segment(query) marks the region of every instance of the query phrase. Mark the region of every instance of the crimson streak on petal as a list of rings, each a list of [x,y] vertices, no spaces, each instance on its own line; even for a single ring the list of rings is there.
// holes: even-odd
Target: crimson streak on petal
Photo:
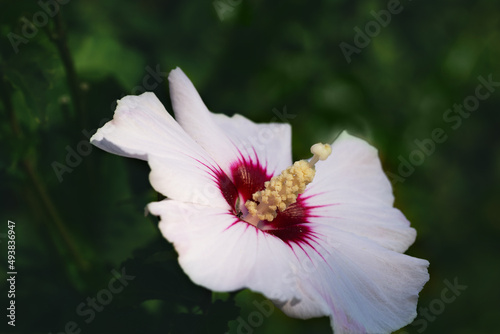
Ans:
[[[222,194],[235,213],[238,213],[240,209],[236,207],[236,199],[239,195],[243,203],[252,198],[252,194],[260,190],[264,189],[264,183],[271,179],[272,175],[268,174],[265,167],[263,167],[259,161],[248,161],[244,157],[231,165],[232,181],[220,170],[214,171],[218,186]],[[262,231],[280,239],[291,247],[294,243],[300,247],[307,246],[315,249],[314,245],[318,236],[309,225],[308,217],[312,217],[310,212],[314,207],[306,205],[304,196],[299,195],[297,202],[291,205],[284,212],[278,212],[277,216],[272,222],[267,222],[266,229]],[[236,222],[247,224],[245,221],[239,220]]]
[[[315,249],[313,244],[318,237],[317,235],[308,224],[309,224],[308,218],[312,216],[310,211],[315,207],[308,206],[305,202],[306,198],[301,195],[299,195],[296,202],[283,211],[278,213],[275,219],[266,225],[266,232],[279,238],[292,247],[292,243],[296,244],[301,248],[305,245]]]
[[[236,163],[232,164],[231,169],[234,184],[242,198],[242,203],[252,199],[252,195],[258,191],[264,189],[264,182],[271,180],[272,175],[268,174],[265,168],[261,164],[259,160],[253,161],[249,161],[242,156]]]
[[[222,170],[219,166],[214,166],[210,165],[198,160],[195,160],[204,166],[209,170],[210,170],[210,174],[212,178],[216,183],[219,190],[220,190],[223,197],[233,210],[234,213],[236,213],[235,207],[238,196],[238,190],[230,179]]]

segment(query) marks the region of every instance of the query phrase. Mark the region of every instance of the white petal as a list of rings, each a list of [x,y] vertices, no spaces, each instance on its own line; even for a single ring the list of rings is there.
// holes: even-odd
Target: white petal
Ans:
[[[106,151],[119,155],[147,160],[152,170],[150,176],[151,183],[155,189],[170,198],[183,201],[228,208],[228,204],[222,195],[217,183],[214,181],[215,175],[220,169],[210,156],[196,143],[191,138],[168,113],[153,93],[145,93],[139,96],[127,96],[119,101],[113,119],[98,130],[91,140],[93,144]]]
[[[348,200],[354,202],[362,202],[366,200],[385,203],[392,205],[394,200],[391,185],[385,174],[383,173],[376,149],[363,140],[353,136],[344,131],[334,142],[331,146],[332,150],[331,155],[327,159],[316,164],[316,169],[317,173],[314,180],[314,186],[319,191],[326,187],[329,188],[331,181],[335,181],[336,185],[335,190],[335,195],[339,194],[344,200]]]
[[[415,317],[418,294],[429,278],[427,271],[428,262],[389,250],[340,230],[323,228],[314,230],[324,235],[326,239],[319,241],[320,246],[315,247],[322,256],[317,255],[312,249],[306,249],[307,253],[296,252],[304,269],[297,274],[301,289],[308,297],[295,304],[289,303],[281,309],[290,316],[300,316],[306,310],[319,304],[328,310],[335,334],[352,333],[390,333],[410,323]]]
[[[208,110],[192,83],[178,67],[169,74],[169,84],[172,103],[176,119],[189,135],[207,151],[229,176],[231,164],[241,158],[246,158],[254,162],[258,160],[270,174],[278,173],[291,164],[291,133],[289,124],[256,124],[237,114],[231,118],[224,115],[214,114]]]
[[[237,218],[227,211],[169,200],[149,204],[148,208],[151,213],[161,216],[160,229],[165,238],[174,244],[175,248],[179,255],[179,263],[183,269],[193,282],[215,291],[232,291],[248,287],[255,291],[260,292],[272,299],[279,300],[289,300],[298,295],[293,284],[283,284],[281,277],[288,273],[290,275],[293,267],[297,268],[297,263],[289,247],[279,239],[260,230],[244,222],[237,222]]]
[[[291,148],[291,128],[289,124],[271,123],[258,124],[251,121],[245,117],[237,114],[231,117],[221,114],[212,114],[217,125],[222,128],[231,141],[238,149],[244,157],[248,157],[251,161],[255,161],[256,157],[266,168],[272,175],[278,174],[285,169],[292,165]]]
[[[240,221],[228,211],[167,200],[151,204],[147,207],[153,214],[161,216],[160,228],[164,236],[173,243],[179,255],[179,262],[184,270],[195,283],[216,291],[231,291],[247,287],[264,295],[275,302],[284,312],[293,317],[306,318],[329,315],[336,333],[388,333],[409,323],[415,317],[418,294],[428,279],[427,268],[428,262],[398,253],[379,246],[375,243],[331,227],[317,226],[313,217],[310,224],[318,237],[309,245],[292,243],[287,244],[280,239]]]
[[[332,145],[332,153],[329,158],[316,164],[316,176],[303,195],[307,198],[307,204],[315,207],[313,214],[319,217],[317,223],[331,226],[374,241],[383,247],[403,253],[415,241],[416,233],[402,213],[393,206],[393,200],[392,189],[389,181],[383,172],[376,150],[364,141],[344,132]]]

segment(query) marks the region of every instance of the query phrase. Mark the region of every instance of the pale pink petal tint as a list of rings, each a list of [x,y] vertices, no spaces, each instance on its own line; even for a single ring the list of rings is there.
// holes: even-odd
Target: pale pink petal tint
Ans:
[[[128,96],[119,101],[114,117],[91,138],[93,144],[109,152],[148,161],[151,168],[150,182],[157,191],[167,196],[166,200],[149,204],[148,210],[161,218],[160,229],[165,238],[174,244],[182,268],[195,283],[216,291],[231,291],[248,288],[264,294],[290,316],[300,318],[329,316],[335,333],[391,333],[415,319],[418,294],[429,277],[427,272],[428,262],[402,254],[415,241],[416,233],[402,213],[394,207],[391,185],[383,172],[375,148],[344,131],[331,146],[332,156],[315,164],[316,176],[295,201],[271,221],[262,221],[255,225],[244,218],[249,214],[244,205],[255,193],[264,189],[264,183],[291,165],[291,132],[288,124],[256,124],[240,115],[230,117],[209,112],[191,82],[180,69],[174,69],[169,76],[170,90],[176,121],[171,117],[153,94],[145,93],[139,96]]]

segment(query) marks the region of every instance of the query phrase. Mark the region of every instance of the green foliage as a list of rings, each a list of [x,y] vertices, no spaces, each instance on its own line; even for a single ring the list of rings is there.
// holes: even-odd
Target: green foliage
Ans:
[[[441,298],[445,280],[452,281],[456,277],[469,288],[432,320],[427,318],[425,333],[496,333],[500,271],[498,267],[500,227],[498,216],[500,169],[500,137],[498,133],[500,92],[498,88],[455,128],[444,117],[447,110],[475,93],[480,76],[500,82],[499,8],[494,0],[441,2],[401,1],[403,9],[347,62],[339,44],[345,42],[355,46],[356,26],[363,31],[375,12],[388,8],[385,0],[307,2],[219,1],[202,3],[182,1],[105,1],[71,1],[57,6],[57,15],[49,16],[37,1],[0,1],[0,153],[0,184],[2,188],[1,235],[9,218],[17,223],[18,319],[15,330],[5,327],[4,333],[59,333],[73,320],[84,333],[237,333],[239,316],[245,320],[264,297],[248,291],[219,295],[193,284],[178,265],[176,251],[160,235],[155,217],[144,216],[144,207],[158,196],[148,183],[148,164],[107,154],[87,145],[90,134],[112,117],[116,99],[145,90],[143,78],[154,68],[166,72],[178,66],[190,76],[210,110],[229,114],[240,113],[258,122],[289,121],[293,129],[293,156],[306,157],[311,143],[332,140],[343,129],[368,139],[378,148],[385,170],[394,175],[419,147],[414,141],[432,138],[432,130],[441,127],[447,136],[407,177],[393,178],[397,205],[407,216],[420,235],[408,254],[429,259],[431,279],[420,295],[419,306],[428,308]],[[254,333],[330,333],[329,319],[300,320],[287,318],[277,308]],[[89,322],[76,311],[79,305],[105,288],[122,267],[135,279]],[[166,78],[162,76],[152,90],[170,109]],[[2,296],[6,295],[5,256],[0,257]],[[400,332],[422,332],[417,322]],[[282,119],[277,116],[285,109],[293,117]],[[46,24],[36,24],[36,17],[47,16]],[[0,239],[1,254],[6,254],[4,241]]]

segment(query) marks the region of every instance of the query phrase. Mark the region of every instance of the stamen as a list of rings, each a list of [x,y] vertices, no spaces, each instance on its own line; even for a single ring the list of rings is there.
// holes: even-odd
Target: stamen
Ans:
[[[298,195],[304,192],[307,185],[312,182],[315,174],[315,170],[314,165],[320,160],[325,160],[331,153],[331,145],[318,143],[311,147],[312,158],[309,162],[305,160],[301,160],[296,162],[285,170],[279,175],[272,178],[264,184],[265,188],[251,195],[253,200],[249,200],[245,203],[248,213],[243,219],[253,225],[257,226],[260,220],[272,221],[277,215],[277,211],[283,211],[292,204],[296,202]]]

